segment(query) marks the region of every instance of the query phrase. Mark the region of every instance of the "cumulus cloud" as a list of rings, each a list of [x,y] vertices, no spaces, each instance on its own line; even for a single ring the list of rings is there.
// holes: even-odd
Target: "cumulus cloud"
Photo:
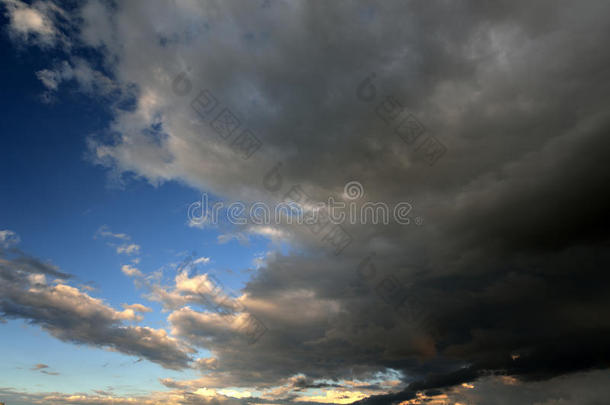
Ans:
[[[54,46],[60,43],[68,45],[67,39],[60,29],[58,25],[65,25],[67,18],[65,11],[53,2],[36,1],[30,4],[17,0],[2,0],[5,9],[5,13],[9,19],[8,32],[14,40],[26,43],[31,43],[46,47]]]
[[[127,305],[129,304],[124,304],[123,307],[127,310],[132,310],[136,312],[152,312],[152,309],[141,304],[133,304]]]
[[[40,267],[23,267],[23,257],[8,257],[0,262],[0,316],[9,319],[21,319],[39,326],[53,336],[63,341],[89,345],[114,350],[129,355],[142,357],[171,369],[180,369],[189,367],[191,348],[171,336],[164,330],[141,326],[126,325],[126,321],[135,322],[142,319],[136,312],[144,312],[148,309],[141,305],[126,306],[123,311],[118,311],[104,303],[101,299],[95,298],[66,283],[65,279],[58,278],[52,283],[47,283],[46,276],[60,277],[64,274],[59,272],[54,268]]]
[[[128,264],[121,267],[121,271],[126,275],[131,277],[138,276],[136,277],[141,277],[144,275],[143,274],[140,270],[135,267]]]

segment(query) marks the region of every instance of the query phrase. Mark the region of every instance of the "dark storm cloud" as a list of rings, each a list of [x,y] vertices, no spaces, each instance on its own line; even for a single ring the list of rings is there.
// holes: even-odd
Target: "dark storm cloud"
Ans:
[[[514,3],[400,1],[332,3],[273,2],[273,7],[261,8],[255,1],[190,4],[124,2],[111,10],[94,1],[83,8],[82,44],[96,47],[105,56],[119,86],[139,88],[138,103],[133,111],[117,110],[110,129],[121,136],[111,143],[92,138],[89,143],[96,162],[110,167],[113,173],[132,173],[156,184],[174,179],[230,199],[276,201],[298,183],[316,200],[341,199],[345,182],[357,180],[365,187],[365,201],[413,202],[414,212],[425,219],[424,226],[347,225],[354,242],[338,256],[325,256],[319,238],[298,227],[277,226],[303,254],[270,255],[244,290],[246,307],[270,329],[254,348],[232,336],[217,318],[183,307],[169,316],[174,332],[193,344],[210,349],[217,361],[207,383],[268,386],[300,372],[311,378],[370,378],[387,367],[403,371],[405,391],[368,400],[371,404],[412,398],[416,392],[446,387],[492,373],[534,380],[608,365],[608,352],[602,344],[609,334],[608,263],[608,186],[610,74],[607,49],[609,4],[603,1]],[[206,87],[260,137],[263,147],[251,159],[242,160],[189,104]],[[432,168],[379,117],[377,107],[389,95],[399,100],[448,151]],[[396,308],[384,300],[379,284],[390,276],[417,295],[417,304]],[[357,86],[374,71],[376,98],[371,103],[356,97]],[[172,79],[186,70],[192,87],[186,95],[172,92]],[[281,160],[280,181],[273,190],[264,187],[263,176]],[[359,264],[374,252],[375,274],[367,278],[358,273]],[[164,137],[152,136],[150,127],[162,125]],[[405,313],[426,314],[422,323]]]
[[[293,383],[293,387],[297,390],[302,390],[312,388],[323,388],[334,387],[338,387],[341,385],[326,383],[314,382],[314,380],[303,376],[299,376],[299,377],[295,379]]]
[[[449,387],[476,379],[479,375],[476,371],[469,367],[458,370],[448,374],[434,376],[430,376],[425,380],[412,383],[404,390],[398,393],[388,394],[370,397],[355,403],[361,404],[373,405],[382,404],[392,404],[410,400],[416,397],[416,393],[425,391],[429,395],[437,395],[441,392],[437,390],[428,390],[431,388],[436,388]]]
[[[414,30],[424,39],[409,40],[408,32],[398,33],[411,58],[421,57],[422,69],[409,69],[407,56],[396,62],[404,70],[387,72],[377,84],[377,92],[394,90],[434,130],[447,130],[449,153],[432,170],[414,161],[400,168],[399,156],[359,135],[357,128],[379,132],[371,105],[370,118],[341,116],[345,103],[324,104],[323,89],[341,88],[351,69],[338,78],[327,71],[318,88],[310,84],[294,99],[279,103],[288,113],[306,110],[325,124],[303,120],[309,142],[283,174],[294,182],[320,186],[324,189],[356,177],[364,184],[370,200],[394,201],[410,197],[426,210],[433,229],[417,230],[394,227],[379,229],[349,227],[357,242],[339,263],[327,259],[295,258],[269,261],[247,288],[253,297],[263,296],[272,301],[275,294],[288,290],[311,289],[319,296],[340,301],[344,310],[336,325],[331,322],[317,342],[319,351],[348,364],[401,367],[407,374],[417,369],[406,360],[411,354],[426,352],[416,341],[431,339],[438,355],[447,359],[447,364],[430,363],[430,369],[445,369],[448,377],[459,364],[472,364],[470,379],[489,369],[527,378],[543,378],[587,368],[608,366],[608,353],[600,342],[608,337],[607,256],[608,219],[603,211],[608,201],[608,171],[603,164],[609,159],[607,101],[607,53],[597,52],[609,32],[599,14],[602,2],[576,8],[565,3],[561,7],[510,5],[482,9],[463,3],[448,10],[416,3],[417,17],[400,15],[416,25],[429,23],[428,27]],[[437,322],[420,337],[402,327],[399,319],[365,286],[354,284],[355,261],[349,262],[355,250],[364,254],[376,249],[378,268],[427,293],[423,300]],[[377,48],[360,41],[362,52],[373,50],[380,67],[392,64],[382,56],[402,48],[397,39],[381,36],[385,41]],[[349,37],[334,57],[311,58],[328,68],[358,54]],[[332,11],[307,21],[320,22],[316,31],[333,32],[338,39],[351,23],[338,24],[342,29],[324,28],[324,21],[333,17]],[[433,379],[424,385],[414,383],[406,392],[449,385]],[[286,107],[311,93],[308,108]],[[350,148],[333,148],[331,142],[344,136]],[[301,144],[293,132],[281,142]],[[295,347],[286,346],[292,362],[299,355]],[[275,341],[269,357],[277,356],[281,346]],[[395,27],[391,17],[383,15],[382,22]],[[320,364],[320,369],[330,374],[332,367]],[[425,78],[429,87],[416,92]],[[365,154],[377,145],[377,154]],[[520,359],[508,361],[515,352]],[[333,141],[320,135],[326,131]],[[278,327],[278,319],[267,322]],[[333,335],[337,347],[329,345]],[[332,124],[348,129],[344,133]]]

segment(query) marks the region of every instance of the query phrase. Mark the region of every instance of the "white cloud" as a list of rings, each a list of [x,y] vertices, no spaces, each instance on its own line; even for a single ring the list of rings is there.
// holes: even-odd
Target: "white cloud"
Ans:
[[[327,390],[322,393],[325,395],[313,395],[309,396],[305,395],[300,396],[293,401],[298,402],[316,402],[320,403],[341,404],[348,404],[365,398],[369,395],[359,391],[337,390]]]
[[[67,46],[68,44],[65,37],[56,26],[62,19],[65,19],[65,12],[59,7],[52,2],[35,1],[30,5],[18,0],[1,0],[6,9],[6,13],[9,19],[8,31],[13,39],[27,43],[31,43],[46,47],[53,46],[61,42]]]
[[[140,252],[140,246],[136,244],[124,244],[122,245],[121,245],[116,248],[116,252],[119,254],[127,254],[125,255],[139,254]]]
[[[278,241],[287,238],[287,232],[277,227],[267,226],[253,226],[248,229],[252,233],[268,237],[274,241]]]
[[[53,91],[57,90],[61,83],[72,80],[76,81],[82,91],[91,95],[104,96],[109,94],[113,91],[118,89],[115,83],[108,77],[99,71],[95,70],[87,61],[81,58],[73,57],[70,62],[64,61],[52,69],[42,69],[35,74],[38,78],[49,91]]]
[[[124,233],[113,233],[107,225],[103,225],[95,232],[94,238],[102,238],[109,239],[108,245],[114,247],[117,254],[132,255],[140,254],[141,246],[135,243],[129,243],[131,237]],[[141,261],[138,257],[131,259],[132,263],[137,264]],[[132,268],[129,266],[123,266],[124,269]],[[123,243],[117,245],[121,240]]]
[[[36,75],[43,84],[47,89],[52,90],[56,90],[63,79],[58,72],[52,70],[44,69],[37,72]]]
[[[121,266],[121,271],[126,275],[132,277],[143,277],[143,273],[138,269],[135,267],[128,264]]]
[[[207,264],[210,262],[210,258],[208,257],[202,257],[195,259],[193,262],[193,264],[197,265],[198,264]]]
[[[14,231],[8,230],[0,230],[0,246],[7,248],[16,245],[20,243],[20,238]]]
[[[228,233],[222,234],[217,236],[218,243],[223,244],[227,243],[234,239],[238,241],[239,243],[243,244],[247,244],[249,240],[246,234],[242,232],[230,232],[232,233]]]
[[[137,304],[133,304],[127,305],[128,304],[123,304],[123,307],[126,309],[130,309],[137,312],[152,312],[152,309],[148,307],[141,304],[139,304],[135,303]]]
[[[118,239],[125,240],[131,240],[130,236],[124,233],[113,233],[107,225],[102,225],[96,232],[94,236],[94,238],[101,237],[105,237]]]
[[[252,261],[252,263],[255,269],[258,269],[264,265],[266,259],[267,253],[261,252],[263,253],[259,253],[255,254],[255,256]]]

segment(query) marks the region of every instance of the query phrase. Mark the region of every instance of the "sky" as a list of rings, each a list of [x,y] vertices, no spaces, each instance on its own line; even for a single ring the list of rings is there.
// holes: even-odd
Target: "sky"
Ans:
[[[0,401],[10,405],[55,404],[310,404],[592,405],[608,403],[610,367],[609,185],[610,55],[605,51],[610,33],[610,3],[603,1],[472,2],[468,1],[301,2],[280,0],[222,1],[40,1],[0,0],[0,360]]]

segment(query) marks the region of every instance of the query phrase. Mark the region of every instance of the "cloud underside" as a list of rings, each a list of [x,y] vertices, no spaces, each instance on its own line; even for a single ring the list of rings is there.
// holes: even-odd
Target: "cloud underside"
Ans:
[[[302,254],[270,254],[238,298],[269,329],[254,347],[232,335],[219,316],[187,306],[197,302],[197,293],[178,283],[166,290],[147,283],[151,297],[170,308],[171,339],[144,328],[119,326],[116,312],[102,312],[93,331],[76,327],[68,338],[65,326],[82,322],[81,314],[65,319],[42,307],[38,301],[59,294],[58,285],[12,298],[9,311],[43,326],[58,338],[100,343],[177,368],[189,359],[172,338],[212,351],[215,360],[197,384],[208,387],[232,386],[271,387],[299,373],[315,379],[374,378],[377,372],[400,370],[404,384],[387,396],[367,398],[365,403],[389,403],[416,399],[419,392],[455,386],[495,375],[510,376],[532,384],[579,371],[609,367],[610,355],[607,343],[610,330],[608,223],[610,137],[608,53],[603,50],[610,33],[608,2],[461,3],[409,2],[291,3],[272,0],[267,8],[255,2],[189,3],[125,2],[108,9],[105,3],[90,1],[78,11],[83,20],[71,46],[95,48],[103,56],[115,88],[135,99],[134,108],[112,105],[114,117],[106,135],[88,139],[92,159],[128,188],[130,175],[152,182],[178,181],[228,199],[278,201],[294,185],[301,185],[314,199],[342,198],[344,184],[355,179],[364,186],[366,201],[410,202],[426,222],[421,226],[363,224],[345,226],[354,241],[336,257],[321,238],[303,226],[276,226]],[[399,100],[448,150],[432,167],[379,116],[378,107],[390,95]],[[247,160],[213,129],[210,117],[197,113],[190,104],[206,88],[222,108],[229,108],[262,142],[262,148]],[[394,308],[388,297],[387,280],[397,281],[408,292],[409,304]],[[374,101],[357,97],[358,85],[374,71]],[[132,346],[131,339],[143,334],[159,340],[149,347]],[[274,187],[265,187],[268,172],[279,162],[283,162]],[[174,77],[186,71],[189,85],[176,92]],[[47,86],[61,88],[55,74],[39,74]],[[124,273],[142,279],[131,266]],[[71,54],[65,54],[70,66],[78,65]]]

